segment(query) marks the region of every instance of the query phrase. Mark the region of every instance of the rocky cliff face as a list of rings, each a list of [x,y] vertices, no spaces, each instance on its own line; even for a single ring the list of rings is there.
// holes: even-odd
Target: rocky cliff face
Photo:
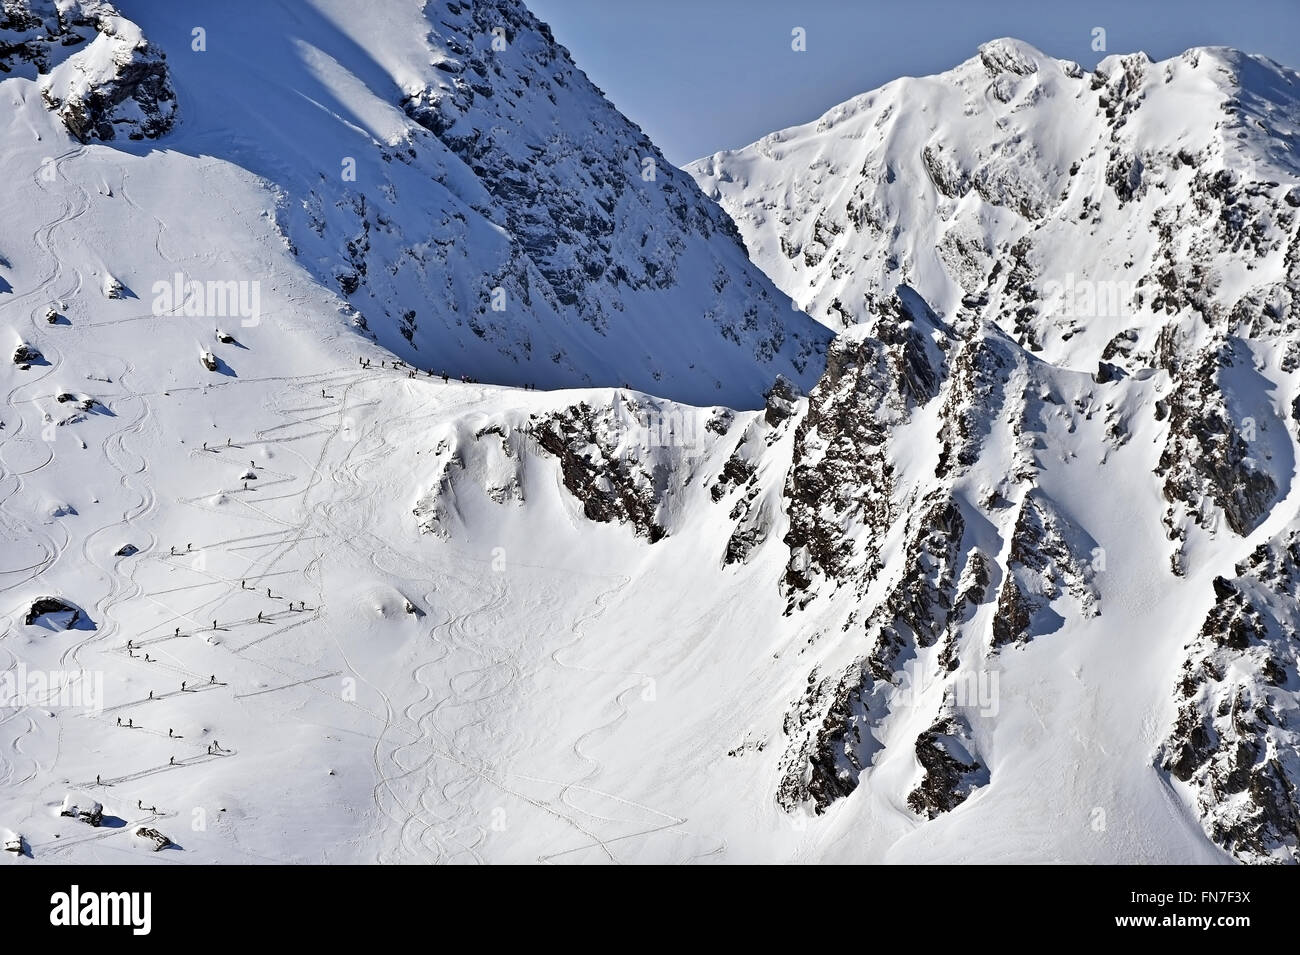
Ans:
[[[1191,788],[1209,836],[1237,856],[1247,862],[1295,862],[1300,851],[1300,802],[1296,790],[1300,772],[1300,695],[1297,691],[1296,645],[1300,635],[1300,605],[1296,601],[1300,580],[1300,531],[1294,526],[1259,545],[1229,576],[1213,579],[1214,603],[1202,626],[1185,647],[1187,655],[1176,693],[1179,705],[1177,721],[1162,746],[1160,766]]]
[[[1174,595],[1207,613],[1190,644],[1180,622],[1144,622],[1153,639],[1188,646],[1173,731],[1144,754],[1187,786],[1210,838],[1243,860],[1294,860],[1296,771],[1290,684],[1295,595],[1289,588],[1289,537],[1276,526],[1293,520],[1300,286],[1300,167],[1293,158],[1300,124],[1300,75],[1266,60],[1223,49],[1198,49],[1158,64],[1139,54],[1108,57],[1091,73],[1013,40],[998,40],[948,74],[897,81],[832,109],[818,121],[691,164],[697,182],[731,211],[757,261],[813,314],[848,333],[835,347],[800,428],[787,492],[792,560],[783,581],[791,612],[809,612],[812,597],[851,583],[859,605],[843,612],[847,640],[867,624],[861,648],[827,653],[791,711],[779,799],[823,809],[871,776],[905,726],[924,725],[914,749],[922,780],[907,799],[924,816],[951,811],[974,785],[997,785],[998,770],[979,755],[989,723],[938,690],[925,697],[925,719],[899,716],[914,700],[905,668],[919,666],[930,681],[988,668],[1042,640],[1111,630],[1109,613],[1132,614]],[[916,289],[934,311],[937,388],[917,388],[883,345],[899,281]],[[1101,502],[1141,517],[1132,537],[1110,526]],[[1160,577],[1132,557],[1135,541],[1160,552]],[[1115,579],[1117,549],[1124,573],[1145,584],[1135,591]],[[1173,676],[1151,672],[1153,687]]]
[[[148,140],[170,133],[173,157],[201,179],[205,161],[227,162],[247,172],[266,193],[267,217],[303,268],[334,295],[346,323],[416,367],[499,383],[547,387],[626,386],[699,404],[757,408],[777,374],[806,389],[819,373],[829,333],[791,303],[751,261],[732,219],[604,97],[520,0],[384,5],[362,18],[340,0],[326,0],[286,22],[249,0],[227,4],[211,35],[192,36],[191,15],[165,4],[12,0],[0,8],[0,76],[28,82],[78,142]],[[189,137],[177,138],[178,87],[205,118]]]
[[[57,4],[52,0],[7,0],[0,10],[0,72],[38,80],[45,105],[57,114],[70,134],[80,142],[155,139],[169,132],[178,118],[178,104],[166,63],[166,54],[147,40],[138,25],[120,14],[111,4],[97,0]]]
[[[691,177],[668,163],[642,130],[617,111],[581,71],[548,29],[517,0],[439,1],[403,24],[420,56],[386,64],[400,93],[373,86],[375,125],[385,127],[386,142],[346,147],[355,167],[345,176],[285,177],[283,164],[268,157],[261,165],[286,192],[277,220],[306,265],[350,303],[359,328],[419,367],[458,370],[484,380],[545,386],[628,386],[690,402],[755,408],[778,373],[805,388],[816,378],[829,334],[792,305],[751,262],[731,217],[702,195]],[[322,129],[321,139],[354,134]]]
[[[1049,654],[1078,654],[1081,632],[1128,634],[1133,593],[1114,585],[1108,551],[1128,549],[1079,498],[1107,485],[1136,487],[1134,472],[1142,473],[1152,527],[1166,520],[1158,463],[1169,456],[1154,382],[1083,374],[1046,366],[994,328],[970,325],[964,334],[922,309],[903,288],[873,327],[844,335],[833,345],[826,372],[806,399],[778,382],[762,412],[692,409],[622,394],[608,408],[581,402],[519,422],[517,434],[551,467],[587,519],[625,526],[650,546],[669,534],[699,537],[701,524],[726,513],[720,568],[768,567],[796,636],[789,647],[806,670],[782,720],[773,796],[788,813],[824,812],[865,786],[898,785],[900,758],[914,766],[896,795],[919,819],[932,820],[960,809],[973,794],[999,782],[998,764],[986,751],[1002,705],[997,678],[1025,666],[1018,655],[1032,644],[1047,644]],[[1295,858],[1296,704],[1291,646],[1300,623],[1295,601],[1297,543],[1293,529],[1262,543],[1232,577],[1214,580],[1214,605],[1187,651],[1175,722],[1151,759],[1191,787],[1210,838],[1245,861],[1289,861]],[[1194,554],[1229,533],[1193,526]],[[1123,596],[1115,622],[1109,625],[1107,583]],[[1167,567],[1159,587],[1185,586]],[[477,438],[494,445],[501,432],[488,427]],[[884,765],[890,783],[872,783]]]

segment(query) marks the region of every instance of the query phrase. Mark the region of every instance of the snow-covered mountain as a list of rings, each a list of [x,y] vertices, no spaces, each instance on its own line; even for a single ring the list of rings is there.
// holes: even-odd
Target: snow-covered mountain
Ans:
[[[725,155],[692,169],[733,220],[617,113],[514,1],[182,5],[6,2],[1,27],[4,168],[24,170],[0,195],[0,321],[12,336],[0,411],[0,827],[22,835],[13,864],[159,860],[141,827],[173,840],[175,862],[1295,861],[1297,512],[1291,351],[1298,178],[1284,151],[1294,75],[1236,54],[1200,50],[1177,62],[1162,104],[1141,60],[1115,61],[1130,80],[1094,78],[1014,42],[1000,40],[947,76],[891,88],[896,122],[922,125],[957,101],[944,153],[971,164],[940,201],[923,140],[889,139],[869,124],[825,146],[848,190],[882,196],[873,218],[835,220],[841,245],[797,267],[771,259],[807,239],[802,226],[835,204],[830,161]],[[1168,260],[1174,279],[1099,320],[1078,297],[1113,274],[1074,240],[1090,223],[1011,200],[1058,184],[1026,160],[1088,133],[1025,114],[1014,159],[978,174],[998,135],[1050,90],[1101,96],[1136,130],[1141,109],[1211,152],[1134,184],[1124,205],[1102,170],[1088,213],[1134,277]],[[986,231],[973,288],[953,292],[947,266],[912,267],[950,211],[953,223]],[[1267,119],[1245,140],[1214,132],[1198,105],[1235,81],[1239,106]],[[841,300],[837,336],[789,306],[785,293],[824,317],[824,292]],[[1057,277],[1079,329],[1063,334],[1046,303]],[[58,811],[67,795],[103,804],[104,827]],[[1142,170],[1157,168],[1159,121],[1150,122]],[[1251,179],[1225,157],[1255,157],[1269,178]]]
[[[852,363],[880,365],[871,388],[848,399],[864,413],[836,419],[851,441],[819,441],[816,467],[796,455],[792,486],[806,467],[812,492],[792,514],[792,606],[820,580],[868,593],[881,576],[881,543],[908,527],[906,584],[863,613],[871,650],[824,686],[810,685],[805,741],[791,759],[783,798],[829,805],[880,765],[876,727],[891,718],[887,699],[907,657],[938,641],[939,672],[965,666],[959,652],[969,635],[1002,658],[1050,633],[1093,699],[1051,737],[1095,735],[1096,722],[1124,714],[1130,733],[1121,762],[1178,780],[1170,791],[1191,802],[1213,840],[1244,860],[1296,860],[1300,815],[1293,791],[1300,778],[1293,539],[1300,526],[1295,484],[1300,354],[1300,73],[1227,49],[1196,49],[1159,64],[1140,54],[1107,57],[1092,73],[1005,38],[944,75],[901,79],[835,107],[817,121],[693,163],[696,180],[734,215],[757,262],[811,314],[875,344]],[[950,809],[986,779],[988,744],[959,707],[941,711],[916,745],[928,779],[908,800],[923,813]],[[935,310],[927,325],[890,302],[902,283]],[[868,475],[885,475],[874,495],[853,494],[826,508],[823,486],[859,487]],[[1111,654],[1129,670],[1117,683],[1098,679]],[[911,486],[897,458],[922,461],[924,479]],[[892,344],[896,387],[878,384]],[[882,400],[905,430],[880,429]],[[1105,635],[1113,649],[1087,649],[1091,634]],[[856,540],[843,534],[846,516],[862,528]],[[1081,754],[1079,772],[1099,770]],[[827,382],[812,393],[815,413]]]
[[[346,2],[272,10],[253,0],[225,4],[211,24],[183,5],[145,2],[128,5],[129,19],[104,2],[8,3],[0,31],[13,75],[35,79],[10,93],[55,110],[76,140],[110,142],[139,178],[200,181],[213,164],[239,168],[264,191],[263,212],[302,268],[334,294],[356,328],[412,364],[507,384],[629,384],[687,400],[756,406],[777,373],[810,384],[828,335],[790,304],[748,260],[734,226],[636,127],[609,104],[541,24],[518,2],[387,3],[359,17]],[[276,271],[265,266],[227,275],[187,274],[185,278],[274,282]],[[130,274],[122,280],[147,285],[154,274]]]

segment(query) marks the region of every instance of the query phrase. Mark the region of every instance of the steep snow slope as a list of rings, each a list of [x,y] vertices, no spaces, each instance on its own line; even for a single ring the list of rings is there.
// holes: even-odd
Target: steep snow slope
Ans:
[[[754,406],[778,373],[810,384],[828,335],[784,299],[748,260],[733,223],[609,104],[538,21],[514,0],[479,4],[391,2],[359,14],[347,3],[285,4],[233,2],[205,22],[195,9],[145,1],[126,5],[127,20],[103,3],[65,3],[62,20],[38,3],[28,20],[8,14],[23,31],[6,47],[21,76],[39,71],[42,94],[79,139],[111,139],[152,173],[162,163],[197,179],[214,159],[232,164],[260,178],[267,206],[291,250],[320,283],[348,301],[355,326],[407,360],[486,380],[551,386],[630,383],[683,399]],[[167,96],[166,121],[141,121],[132,141],[112,133],[120,115],[158,114],[158,96]],[[186,278],[273,282],[264,268],[222,275],[213,269]],[[181,125],[157,148],[148,141],[166,132],[178,115]],[[46,52],[80,49],[55,66]]]
[[[396,3],[371,22],[322,6],[247,6],[205,25],[209,57],[224,43],[252,78],[215,93],[197,83],[206,60],[181,63],[193,25],[171,5],[124,10],[168,56],[180,124],[157,143],[78,144],[30,77],[8,78],[0,162],[28,172],[1,199],[0,313],[23,360],[1,364],[0,494],[4,544],[0,681],[80,673],[103,682],[103,709],[45,692],[0,711],[0,826],[23,832],[35,862],[486,861],[1284,861],[1296,855],[1286,813],[1295,774],[1292,556],[1295,442],[1284,413],[1298,389],[1274,342],[1223,338],[1201,397],[1180,394],[1172,362],[1125,355],[1106,375],[1057,364],[975,314],[939,314],[911,287],[891,289],[833,346],[808,395],[782,380],[756,400],[780,366],[731,341],[719,353],[741,365],[738,406],[712,396],[692,406],[629,388],[534,391],[430,376],[438,357],[392,367],[405,337],[366,313],[379,344],[357,335],[334,279],[336,205],[319,237],[299,219],[305,149],[320,150],[318,191],[368,132],[346,132],[347,150],[312,137],[316,113],[372,131],[382,119],[446,161],[446,181],[469,194],[509,167],[498,151],[476,173],[438,133],[413,130],[401,100],[429,125],[464,122],[464,102],[421,93],[429,28]],[[203,314],[184,293],[155,316],[151,283],[179,274],[196,280],[262,277],[256,317]],[[1158,470],[1222,489],[1177,544],[1166,538],[1168,486]],[[391,164],[358,157],[359,178],[389,170],[406,206],[444,208],[441,187],[395,157]],[[464,202],[465,229],[497,233],[504,251],[543,226],[498,195],[500,221]],[[274,127],[224,104],[265,98],[268,114],[310,87],[266,81],[307,62],[321,82]],[[574,167],[522,163],[519,176],[553,174],[569,208],[584,208],[594,180]],[[1247,445],[1206,472],[1194,467],[1219,415]],[[69,789],[102,801],[110,824],[96,829],[56,814]],[[447,35],[496,5],[443,4],[426,22]],[[653,356],[702,357],[707,315],[697,333],[655,342]],[[147,823],[182,847],[156,855],[132,833]],[[65,612],[27,616],[40,597],[56,597],[81,611],[70,630]],[[264,38],[275,25],[329,55],[327,60]],[[657,203],[645,223],[680,234],[676,212]],[[696,379],[685,373],[648,391],[690,396]],[[738,246],[717,228],[708,243],[722,262]],[[565,271],[544,247],[529,268]],[[471,333],[464,361],[490,354]]]
[[[218,156],[262,176],[277,195],[276,218],[295,251],[322,284],[339,289],[380,343],[409,361],[487,380],[548,386],[627,383],[681,399],[753,406],[778,372],[807,383],[816,375],[825,336],[750,264],[732,223],[590,84],[544,27],[514,0],[477,4],[393,2],[358,15],[351,4],[330,0],[304,8],[244,2],[227,5],[207,33],[206,53],[175,52],[169,61],[183,100],[194,99],[195,116],[168,146],[197,157]],[[150,37],[188,45],[193,15],[176,5],[144,3],[137,15]]]
[[[339,33],[327,8],[246,4],[209,15],[205,52],[192,51],[189,18],[171,5],[134,5],[114,28],[165,46],[179,124],[157,142],[131,140],[125,120],[146,111],[135,99],[93,98],[109,127],[78,127],[43,94],[56,62],[5,48],[21,66],[0,87],[6,106],[0,161],[17,173],[0,198],[0,312],[6,332],[0,465],[4,528],[0,819],[23,834],[36,861],[158,861],[131,833],[149,823],[176,839],[181,861],[521,859],[583,851],[610,834],[579,802],[603,799],[599,815],[625,814],[648,833],[677,818],[589,784],[597,769],[584,753],[609,723],[618,656],[645,644],[570,646],[596,630],[601,609],[644,560],[641,541],[595,526],[573,508],[549,454],[518,485],[541,505],[449,540],[432,533],[424,504],[441,471],[436,436],[476,432],[475,419],[565,407],[583,397],[460,383],[459,374],[550,384],[631,379],[670,393],[754,406],[778,372],[811,381],[826,333],[790,307],[747,259],[730,223],[683,175],[660,162],[655,180],[641,179],[643,138],[600,99],[544,31],[514,4],[474,8],[510,27],[512,78],[539,92],[516,111],[466,112],[463,126],[516,123],[517,139],[557,153],[524,169],[549,179],[548,209],[607,204],[602,228],[523,217],[534,195],[496,196],[453,150],[400,109],[420,78],[423,110],[437,103],[434,27],[469,10],[393,3]],[[441,304],[410,342],[382,320],[382,308],[429,301],[418,283],[392,277],[402,260],[420,275],[475,291],[511,265],[500,343],[472,333],[477,291],[458,301],[465,323]],[[64,16],[24,22],[23,51],[92,49],[101,6],[59,4]],[[363,257],[372,280],[349,305],[334,282],[347,243],[339,223],[380,232]],[[68,789],[87,789],[104,803],[110,825],[92,830],[55,812]],[[373,303],[368,323],[383,342],[421,359],[418,378],[357,331],[355,305]],[[656,589],[636,608],[642,625],[670,625]],[[589,267],[604,250],[614,271],[579,283],[564,257]],[[675,837],[687,857],[717,848],[708,832]],[[415,56],[397,82],[370,54]],[[484,507],[467,491],[446,518],[465,520]],[[594,144],[569,142],[594,117],[607,128]],[[358,185],[337,178],[345,154],[357,157]],[[465,61],[503,83],[483,50]],[[670,434],[694,409],[665,412]],[[598,154],[613,140],[638,153]],[[31,613],[53,607],[49,597],[78,613]]]

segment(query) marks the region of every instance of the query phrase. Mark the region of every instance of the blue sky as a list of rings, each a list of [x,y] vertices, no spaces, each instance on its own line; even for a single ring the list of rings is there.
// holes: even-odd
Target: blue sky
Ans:
[[[525,0],[536,15],[549,24],[583,69],[622,111],[641,126],[673,162],[680,164],[721,149],[745,145],[773,130],[813,120],[831,106],[901,75],[921,75],[943,71],[972,56],[980,42],[1000,36],[1016,36],[1055,56],[1075,60],[1091,69],[1104,55],[1142,50],[1160,60],[1192,46],[1225,45],[1267,55],[1292,68],[1300,68],[1300,0],[1102,0],[1079,4],[1052,0],[899,0],[888,4],[869,0],[650,0]],[[791,51],[791,30],[797,26],[806,29],[807,52]],[[1106,54],[1091,50],[1093,27],[1106,29]]]

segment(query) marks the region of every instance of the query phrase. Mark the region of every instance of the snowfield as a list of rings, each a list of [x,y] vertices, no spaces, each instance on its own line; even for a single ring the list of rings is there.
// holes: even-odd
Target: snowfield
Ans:
[[[72,679],[67,691],[0,707],[0,829],[23,838],[4,863],[1211,863],[1297,861],[1298,703],[1297,345],[1296,74],[1233,53],[1199,51],[1166,65],[1116,59],[1101,80],[1012,41],[997,41],[950,75],[891,83],[804,127],[693,165],[641,177],[654,145],[607,103],[519,2],[384,2],[355,17],[342,2],[221,5],[196,52],[189,15],[172,4],[121,1],[119,27],[153,76],[77,136],[42,94],[43,69],[28,62],[1,82],[0,164],[19,173],[0,192],[0,392],[0,704],[28,673]],[[1041,303],[1070,282],[1127,280],[1146,297],[1098,320]],[[1226,69],[1240,82],[1235,102],[1270,121],[1242,139],[1202,118],[1220,99]],[[103,803],[101,826],[58,814],[68,796]],[[92,84],[127,83],[108,61]]]

